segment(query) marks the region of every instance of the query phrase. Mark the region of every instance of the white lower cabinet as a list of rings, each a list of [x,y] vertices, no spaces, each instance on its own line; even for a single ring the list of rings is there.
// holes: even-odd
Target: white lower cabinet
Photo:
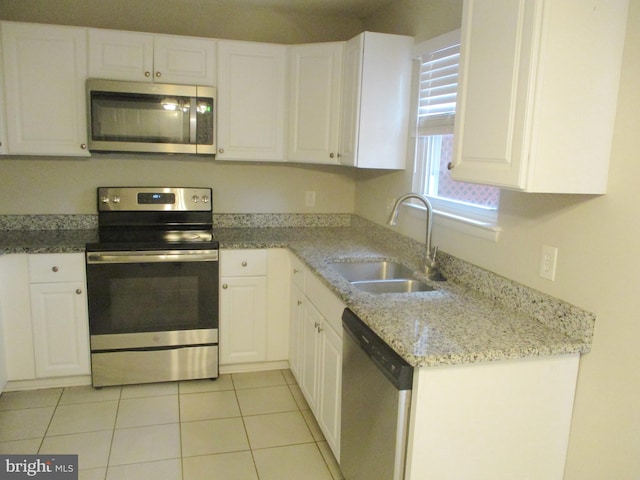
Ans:
[[[46,254],[29,256],[30,299],[36,374],[37,378],[73,375],[85,375],[90,373],[88,320],[84,256],[79,254]]]
[[[3,256],[0,266],[0,312],[4,321],[4,346],[8,381],[24,381],[57,377],[90,375],[89,341],[84,256],[80,253],[67,254],[19,254]]]
[[[292,371],[335,457],[339,462],[340,440],[340,423],[342,351],[342,341],[341,314],[346,306],[297,259],[293,258],[292,264],[291,332],[290,361]]]
[[[36,374],[37,378],[70,375],[82,375],[90,373],[86,295],[83,281],[72,282],[31,284],[30,289]]]
[[[561,356],[529,358],[473,364],[418,368],[414,373],[414,377],[405,480],[437,479],[442,480],[475,479],[508,480],[562,480],[564,471],[578,369],[579,354]]]
[[[285,251],[277,249],[248,249],[244,250],[220,250],[220,320],[219,324],[220,352],[220,365],[232,369],[238,365],[260,364],[266,362],[286,361],[288,354],[288,288],[282,288],[281,279],[288,271],[288,256]]]

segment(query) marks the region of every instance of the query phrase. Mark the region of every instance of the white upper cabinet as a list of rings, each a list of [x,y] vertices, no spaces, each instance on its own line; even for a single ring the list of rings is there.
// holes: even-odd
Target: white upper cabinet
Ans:
[[[461,64],[455,132],[456,140],[452,175],[454,179],[532,192],[600,194],[606,192],[608,170],[625,31],[628,0],[604,0],[587,2],[579,0],[464,0],[461,39]]]
[[[35,24],[3,22],[1,26],[4,61],[6,108],[8,147],[8,154],[88,156],[87,141],[85,94],[85,80],[87,73],[86,29],[82,28]]]
[[[408,133],[412,65],[411,54],[413,39],[409,37],[369,32],[365,32],[348,41],[345,46],[343,68],[340,156],[340,164],[362,168],[401,169],[405,168],[405,162]]]
[[[285,102],[286,78],[286,46],[270,44],[230,41],[218,41],[218,150],[216,158],[220,160],[284,161]]]
[[[156,35],[144,33],[97,29],[89,29],[89,77],[110,79],[196,85],[215,85],[216,61],[215,40],[167,35]]]
[[[328,43],[290,46],[290,78],[288,156],[288,161],[315,163],[338,164],[338,147],[340,112],[340,102],[343,42]]]

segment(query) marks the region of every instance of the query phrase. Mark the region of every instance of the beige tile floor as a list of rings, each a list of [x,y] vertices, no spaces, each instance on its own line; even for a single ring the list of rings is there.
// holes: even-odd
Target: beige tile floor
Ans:
[[[335,480],[343,478],[328,446],[291,373],[279,371],[223,375],[216,381],[205,380],[104,388],[77,387],[3,393],[0,397],[0,454],[79,454],[80,480],[291,480]]]

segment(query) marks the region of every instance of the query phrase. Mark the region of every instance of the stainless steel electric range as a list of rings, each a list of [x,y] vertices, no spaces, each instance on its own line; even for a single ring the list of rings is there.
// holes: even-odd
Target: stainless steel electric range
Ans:
[[[218,284],[219,280],[218,245],[212,230],[212,190],[208,188],[140,187],[100,187],[97,192],[99,228],[99,243],[86,244],[86,259],[92,374],[93,387],[218,377]]]

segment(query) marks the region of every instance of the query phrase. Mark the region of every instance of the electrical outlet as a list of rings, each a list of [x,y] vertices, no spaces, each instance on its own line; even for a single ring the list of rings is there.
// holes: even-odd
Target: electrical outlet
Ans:
[[[555,279],[558,253],[558,249],[559,248],[547,245],[543,245],[540,266],[540,270],[539,275],[544,278],[554,281]]]
[[[308,207],[314,207],[316,202],[316,192],[314,191],[306,191],[305,196],[305,206]]]

